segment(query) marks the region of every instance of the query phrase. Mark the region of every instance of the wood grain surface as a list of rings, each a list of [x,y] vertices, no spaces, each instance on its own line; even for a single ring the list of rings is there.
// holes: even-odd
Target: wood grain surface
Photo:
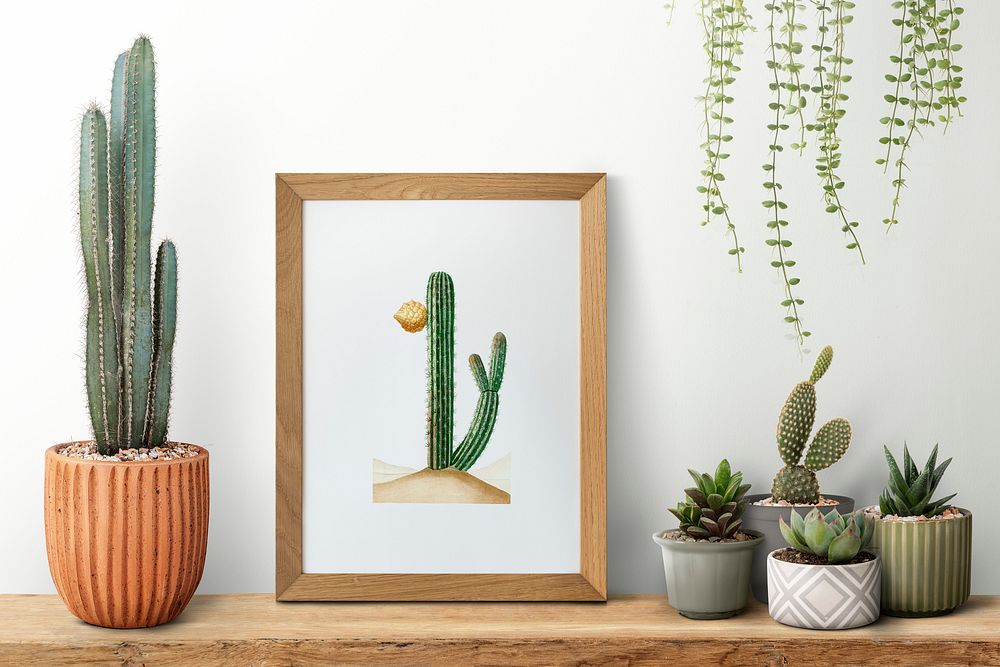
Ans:
[[[381,665],[628,665],[825,666],[878,665],[950,667],[954,665],[1000,666],[1000,597],[975,597],[950,616],[922,619],[883,618],[871,626],[845,631],[811,631],[779,625],[768,617],[766,607],[754,602],[741,616],[719,621],[693,621],[679,616],[661,596],[614,596],[607,604],[553,603],[277,603],[270,594],[252,595],[197,596],[173,624],[142,630],[110,630],[88,626],[70,615],[56,596],[0,596],[0,664],[21,665],[290,665],[368,664]]]
[[[604,601],[607,597],[606,546],[606,176],[600,173],[490,174],[285,174],[276,174],[276,595],[280,601],[335,600],[455,601],[464,600]],[[580,509],[580,572],[574,573],[500,574],[396,574],[304,573],[302,566],[302,369],[302,226],[303,201],[311,200],[422,200],[576,200],[580,202]]]

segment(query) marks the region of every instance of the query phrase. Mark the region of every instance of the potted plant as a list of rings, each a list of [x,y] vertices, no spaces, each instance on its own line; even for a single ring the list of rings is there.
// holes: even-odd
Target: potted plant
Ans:
[[[690,618],[707,620],[731,617],[737,614],[746,606],[753,548],[761,541],[761,534],[742,528],[742,515],[748,503],[743,499],[751,484],[744,484],[742,472],[731,473],[730,463],[725,459],[718,465],[714,476],[689,470],[696,486],[685,490],[685,499],[669,511],[681,522],[676,530],[653,533],[653,540],[661,546],[669,603],[682,615]]]
[[[744,525],[763,534],[763,540],[757,551],[752,574],[752,587],[755,598],[764,603],[768,602],[766,555],[785,544],[779,529],[779,520],[789,521],[793,507],[837,507],[841,513],[848,513],[854,510],[854,499],[845,496],[820,494],[816,472],[831,466],[847,452],[852,436],[851,425],[846,419],[838,418],[829,421],[817,431],[806,452],[806,445],[813,428],[816,410],[816,395],[815,386],[832,364],[833,348],[827,345],[819,354],[809,379],[798,384],[788,397],[780,413],[777,428],[777,442],[779,454],[785,465],[778,471],[773,480],[771,494],[756,494],[747,496],[748,505],[744,520]]]
[[[141,36],[115,63],[109,124],[95,104],[83,114],[80,153],[80,229],[87,289],[86,350],[86,388],[94,440],[54,445],[45,454],[45,527],[48,562],[57,591],[71,612],[90,624],[118,628],[147,627],[169,622],[185,608],[202,577],[207,543],[209,510],[208,452],[199,446],[166,441],[176,316],[177,251],[169,240],[159,244],[155,266],[155,280],[151,280],[150,242],[153,208],[155,153],[153,50],[148,39]]]
[[[883,561],[882,610],[888,615],[910,617],[934,616],[949,613],[964,603],[970,595],[972,540],[972,515],[970,511],[949,504],[955,493],[938,499],[932,499],[952,458],[937,464],[938,446],[934,447],[922,470],[918,470],[904,443],[902,470],[889,449],[884,447],[889,473],[888,486],[881,495],[878,508],[868,508],[875,515],[875,533],[873,545],[879,552]]]
[[[861,511],[843,515],[833,509],[824,516],[816,507],[803,518],[794,509],[790,514],[790,524],[779,518],[780,531],[789,546],[772,552],[766,557],[769,596],[768,605],[770,616],[783,624],[810,629],[845,629],[863,626],[874,622],[879,617],[881,568],[878,554],[863,550],[873,537],[873,522]]]

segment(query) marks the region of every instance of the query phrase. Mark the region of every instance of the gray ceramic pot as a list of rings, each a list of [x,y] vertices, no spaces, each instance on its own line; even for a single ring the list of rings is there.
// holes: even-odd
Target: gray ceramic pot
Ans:
[[[796,508],[801,515],[809,511],[812,507],[768,506],[758,506],[753,503],[770,497],[770,493],[749,495],[745,497],[749,503],[742,517],[742,528],[760,532],[763,536],[763,540],[757,547],[752,569],[751,582],[754,598],[763,603],[768,603],[767,573],[767,557],[770,552],[788,546],[779,529],[779,516],[789,523],[791,510]],[[825,498],[839,501],[839,505],[822,507],[821,511],[836,509],[841,513],[848,513],[854,510],[854,499],[844,496],[822,494]]]
[[[668,601],[681,615],[694,619],[709,620],[731,617],[739,613],[747,604],[751,565],[754,554],[754,548],[762,542],[762,536],[757,532],[747,530],[755,539],[742,542],[684,542],[660,538],[663,530],[653,534],[653,540],[661,546],[667,587]]]

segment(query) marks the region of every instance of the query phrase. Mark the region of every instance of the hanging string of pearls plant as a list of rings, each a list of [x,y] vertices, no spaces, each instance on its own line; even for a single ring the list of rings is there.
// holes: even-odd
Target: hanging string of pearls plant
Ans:
[[[867,263],[859,235],[860,222],[851,215],[845,201],[846,182],[841,167],[842,154],[840,124],[847,112],[850,57],[846,54],[847,32],[854,19],[855,2],[844,0],[773,0],[763,4],[766,36],[765,63],[768,70],[768,142],[766,154],[763,207],[766,211],[767,244],[772,250],[771,267],[777,271],[784,289],[780,305],[799,347],[811,334],[801,316],[803,300],[789,233],[790,205],[781,194],[785,149],[803,156],[811,139],[815,144],[815,168],[826,213],[833,217],[845,236],[846,249],[855,253],[862,264]],[[909,169],[906,159],[914,142],[925,130],[940,125],[945,133],[951,122],[962,115],[962,68],[954,59],[962,47],[955,39],[964,9],[953,0],[893,0],[891,71],[884,76],[891,89],[884,97],[890,112],[881,118],[880,154],[876,161],[891,181],[891,209],[883,221],[888,231],[899,222],[897,216]],[[727,233],[729,254],[735,258],[737,271],[742,273],[745,249],[738,237],[735,217],[725,196],[726,178],[722,165],[731,155],[727,146],[733,141],[732,90],[740,71],[746,33],[755,29],[745,0],[696,0],[707,69],[704,92],[697,97],[703,117],[700,146],[705,157],[697,192],[703,197],[701,225],[721,223]],[[811,28],[813,37],[807,53],[802,38]],[[678,0],[666,3],[669,24]]]

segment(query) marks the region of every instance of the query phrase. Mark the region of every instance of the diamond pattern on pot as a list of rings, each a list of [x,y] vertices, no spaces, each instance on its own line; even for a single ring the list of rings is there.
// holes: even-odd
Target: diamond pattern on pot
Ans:
[[[862,626],[872,622],[879,617],[880,582],[878,561],[847,566],[802,565],[789,563],[770,558],[767,563],[769,579],[769,612],[774,619],[785,624],[801,627],[824,629],[839,629]]]

